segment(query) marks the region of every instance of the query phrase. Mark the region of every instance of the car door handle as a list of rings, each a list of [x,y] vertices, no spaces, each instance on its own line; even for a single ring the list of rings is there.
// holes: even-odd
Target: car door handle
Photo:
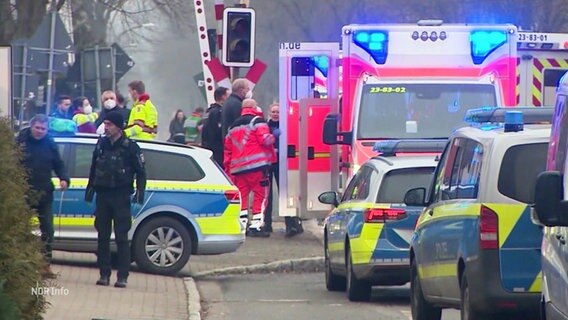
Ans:
[[[555,236],[558,241],[563,245],[566,244],[566,240],[564,236],[561,234],[556,234]]]

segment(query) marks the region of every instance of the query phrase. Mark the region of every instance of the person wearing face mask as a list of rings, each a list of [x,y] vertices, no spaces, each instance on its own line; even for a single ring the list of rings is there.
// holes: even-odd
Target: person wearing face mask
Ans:
[[[252,99],[252,93],[248,79],[240,78],[234,81],[232,85],[232,92],[226,100],[223,106],[222,119],[222,133],[223,137],[226,137],[229,127],[233,124],[235,120],[241,116],[242,107],[242,103],[244,99]]]
[[[102,105],[103,103],[103,108],[98,118],[95,123],[95,125],[97,128],[97,134],[104,134],[104,127],[103,122],[107,114],[114,111],[119,111],[119,108],[117,106],[117,97],[114,91],[110,90],[107,90],[102,93],[101,97]]]
[[[78,97],[73,102],[73,107],[74,113],[73,120],[77,125],[78,132],[85,133],[96,133],[96,129],[95,122],[98,118],[98,113],[93,113],[93,109],[89,101],[86,97]]]

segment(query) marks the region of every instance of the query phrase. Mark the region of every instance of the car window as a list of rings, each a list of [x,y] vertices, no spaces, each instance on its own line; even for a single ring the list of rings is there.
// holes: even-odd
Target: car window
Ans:
[[[348,184],[346,189],[341,199],[341,202],[347,201],[351,199],[353,192],[355,188],[359,181],[359,176],[360,178],[361,171],[358,172],[358,173],[353,176]]]
[[[91,165],[93,152],[96,144],[71,144],[70,157],[71,160],[69,170],[71,177],[76,178],[89,178],[89,174]]]
[[[434,169],[433,167],[421,167],[419,168],[409,168],[392,170],[385,174],[382,181],[376,201],[378,203],[404,203],[404,198],[406,191],[415,188],[427,188],[431,181]]]
[[[537,176],[541,172],[545,170],[548,143],[534,143],[532,144],[527,144],[510,147],[506,152],[502,161],[498,181],[498,188],[499,192],[508,197],[524,203],[533,203],[534,197],[534,188]]]
[[[442,201],[443,200],[448,200],[448,194],[451,184],[452,171],[455,166],[457,156],[459,156],[461,139],[453,139],[447,146],[442,156],[438,167],[436,172],[435,183],[434,183],[432,196],[430,202]]]
[[[471,140],[467,140],[461,154],[459,169],[455,172],[453,174],[457,175],[457,179],[458,183],[456,191],[456,198],[461,199],[476,199],[478,194],[482,160],[483,154],[483,146],[478,142]]]
[[[565,173],[566,154],[568,146],[568,111],[565,105],[566,96],[558,94],[555,110],[554,121],[551,136],[551,143],[549,147],[547,170],[560,171],[558,172]]]
[[[361,200],[366,200],[369,195],[370,190],[371,186],[371,177],[373,170],[371,167],[363,167],[362,172],[361,178],[359,179],[359,183],[358,183],[353,195],[352,194],[352,199]]]
[[[197,162],[190,156],[161,151],[149,150],[143,150],[147,179],[150,180],[186,181],[197,181],[205,177],[205,174]]]
[[[483,148],[481,144],[469,139],[459,138],[455,139],[450,150],[446,167],[452,170],[444,170],[444,173],[439,195],[441,200],[464,199],[473,199],[477,198],[479,187],[479,180],[481,169],[481,162],[483,154]]]

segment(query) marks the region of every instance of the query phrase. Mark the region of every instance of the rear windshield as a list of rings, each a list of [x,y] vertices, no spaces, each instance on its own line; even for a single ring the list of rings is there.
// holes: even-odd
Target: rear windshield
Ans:
[[[411,189],[420,187],[427,188],[430,184],[433,175],[434,167],[421,167],[419,168],[410,168],[393,170],[387,173],[383,178],[376,203],[404,203],[404,197],[406,192]]]
[[[498,185],[499,192],[508,197],[524,203],[534,203],[534,188],[537,176],[541,172],[545,170],[547,153],[548,147],[548,143],[535,143],[513,146],[507,150],[503,159],[500,170]]]

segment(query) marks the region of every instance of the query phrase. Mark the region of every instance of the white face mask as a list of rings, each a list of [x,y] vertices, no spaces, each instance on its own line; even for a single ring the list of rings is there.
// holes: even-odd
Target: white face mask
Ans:
[[[245,98],[247,99],[251,99],[253,97],[253,93],[252,90],[250,90],[246,93]]]
[[[93,109],[91,105],[87,105],[89,106],[85,106],[83,109],[84,114],[88,114],[87,115],[92,113],[93,111]]]
[[[105,109],[110,110],[108,109],[113,109],[116,105],[116,101],[113,99],[109,99],[104,102],[104,105]]]

